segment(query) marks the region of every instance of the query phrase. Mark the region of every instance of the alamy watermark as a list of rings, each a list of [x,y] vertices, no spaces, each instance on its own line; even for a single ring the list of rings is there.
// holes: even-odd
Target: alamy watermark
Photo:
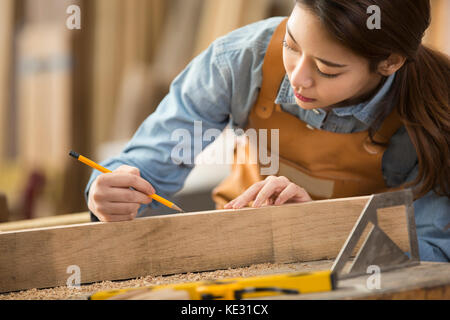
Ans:
[[[67,274],[71,274],[68,278],[66,282],[67,287],[71,288],[80,289],[81,279],[81,270],[79,266],[75,265],[71,265],[67,267],[66,272]]]
[[[171,156],[172,162],[178,165],[184,164],[187,165],[192,165],[194,161],[194,157],[203,151],[203,146],[217,140],[222,134],[233,139],[224,139],[223,146],[207,157],[202,157],[202,164],[260,164],[260,175],[275,175],[279,169],[279,129],[261,129],[257,130],[251,128],[245,131],[242,129],[235,129],[228,128],[223,131],[213,128],[203,131],[202,121],[195,121],[193,131],[186,129],[178,129],[174,130],[171,136],[171,140],[179,143],[172,149]],[[247,155],[244,148],[237,148],[236,157],[234,157],[234,153],[227,151],[234,150],[235,145],[242,144],[249,143],[249,154]],[[269,150],[269,137],[270,139],[270,153]]]
[[[366,285],[367,289],[372,290],[380,290],[381,288],[381,269],[379,266],[375,265],[369,265],[367,269],[367,274],[371,274],[366,281]]]
[[[67,7],[66,12],[66,13],[70,15],[67,19],[66,22],[66,26],[69,30],[73,30],[77,29],[77,30],[81,29],[81,10],[79,6],[77,5],[71,5]]]
[[[381,29],[381,10],[379,6],[375,5],[372,5],[367,8],[367,14],[371,15],[367,20],[366,24],[368,29],[371,30],[377,29]]]

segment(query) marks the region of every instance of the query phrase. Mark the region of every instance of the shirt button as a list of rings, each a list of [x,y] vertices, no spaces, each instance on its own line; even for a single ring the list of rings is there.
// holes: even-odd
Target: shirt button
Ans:
[[[320,111],[316,110],[318,109],[313,109],[313,112],[318,115],[320,114]]]
[[[311,130],[315,130],[315,128],[308,124],[307,123],[306,127]]]

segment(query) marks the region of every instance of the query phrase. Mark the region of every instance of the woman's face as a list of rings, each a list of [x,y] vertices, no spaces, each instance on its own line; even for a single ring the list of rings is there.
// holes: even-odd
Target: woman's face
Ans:
[[[299,5],[296,5],[288,22],[283,51],[284,66],[296,96],[296,102],[302,109],[311,109],[331,107],[360,97],[373,91],[379,84],[382,78],[379,74],[370,72],[368,60],[355,54],[340,44],[329,35],[316,16],[311,12]]]

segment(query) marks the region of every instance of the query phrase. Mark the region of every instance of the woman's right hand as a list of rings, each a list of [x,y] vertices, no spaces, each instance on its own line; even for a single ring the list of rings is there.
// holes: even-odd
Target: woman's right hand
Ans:
[[[101,222],[116,222],[133,220],[136,216],[141,205],[147,205],[153,201],[148,195],[156,194],[153,186],[147,181],[140,177],[140,172],[137,168],[124,165],[120,167],[111,173],[101,174],[95,179],[90,188],[88,202],[88,208]],[[131,186],[135,190],[130,189]]]

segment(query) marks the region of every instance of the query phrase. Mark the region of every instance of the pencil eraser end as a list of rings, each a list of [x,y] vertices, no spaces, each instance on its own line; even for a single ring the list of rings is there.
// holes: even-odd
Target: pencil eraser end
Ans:
[[[69,155],[77,159],[79,158],[79,154],[73,151],[70,151]]]

